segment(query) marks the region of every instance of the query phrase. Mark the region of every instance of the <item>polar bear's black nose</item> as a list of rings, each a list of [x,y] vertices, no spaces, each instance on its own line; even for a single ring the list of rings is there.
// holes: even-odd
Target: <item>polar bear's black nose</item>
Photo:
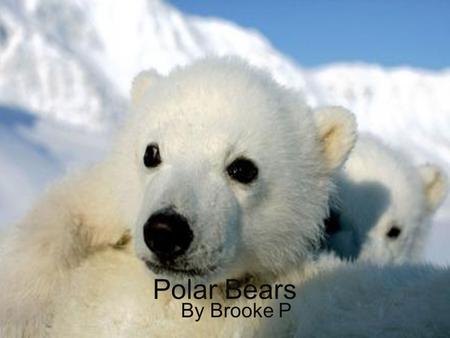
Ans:
[[[193,239],[193,233],[186,218],[170,209],[165,211],[157,213],[151,216],[145,224],[143,229],[144,239],[147,246],[159,259],[164,261],[171,260],[185,253]]]

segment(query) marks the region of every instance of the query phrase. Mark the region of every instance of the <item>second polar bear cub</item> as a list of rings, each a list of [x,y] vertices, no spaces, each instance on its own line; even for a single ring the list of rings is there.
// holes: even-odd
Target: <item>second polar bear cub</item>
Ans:
[[[328,221],[328,246],[340,256],[346,258],[357,258],[379,262],[402,262],[419,260],[430,228],[430,218],[446,196],[447,190],[447,179],[438,167],[431,165],[414,166],[411,160],[402,153],[389,147],[373,135],[363,134],[359,136],[355,147],[337,178],[337,191],[333,199],[337,202],[332,204],[332,214]]]

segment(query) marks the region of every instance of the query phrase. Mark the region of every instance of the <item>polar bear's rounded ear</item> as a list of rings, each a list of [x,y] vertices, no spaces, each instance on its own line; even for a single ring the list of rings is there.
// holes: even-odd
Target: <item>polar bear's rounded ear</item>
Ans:
[[[421,166],[418,168],[424,187],[425,198],[426,198],[428,209],[430,213],[434,212],[444,200],[447,194],[448,188],[448,182],[446,177],[439,168],[433,165],[427,164]]]
[[[139,73],[134,79],[132,83],[131,94],[132,103],[135,104],[139,102],[142,98],[151,85],[157,81],[161,76],[154,70],[147,70]]]
[[[336,170],[338,168],[344,163],[348,155],[356,142],[357,132],[356,120],[353,114],[345,108],[334,106],[330,106],[326,107],[322,107],[314,110],[315,119],[318,130],[318,134],[325,158],[327,162],[327,166],[330,171]]]

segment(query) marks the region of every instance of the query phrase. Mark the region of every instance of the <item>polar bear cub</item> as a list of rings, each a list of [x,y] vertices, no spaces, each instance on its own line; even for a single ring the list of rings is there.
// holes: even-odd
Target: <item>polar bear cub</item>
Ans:
[[[301,267],[309,252],[319,241],[327,208],[332,176],[346,158],[354,143],[356,126],[353,115],[343,108],[329,107],[312,111],[304,102],[300,94],[280,86],[266,73],[253,68],[238,59],[209,59],[175,70],[165,78],[149,70],[137,76],[132,88],[132,115],[125,124],[111,153],[104,161],[74,177],[70,177],[55,185],[5,240],[0,259],[0,288],[10,292],[0,294],[0,326],[6,336],[22,335],[79,336],[85,330],[95,336],[120,336],[122,332],[134,332],[134,336],[172,335],[174,330],[157,325],[155,321],[172,321],[183,334],[192,323],[180,317],[178,305],[172,312],[170,296],[158,301],[147,296],[158,276],[183,283],[189,279],[222,285],[229,277],[243,282],[251,280],[269,284],[289,271]],[[123,320],[129,316],[137,320]]]
[[[331,217],[327,220],[328,228],[328,246],[340,256],[347,258],[357,258],[382,262],[400,262],[419,260],[431,225],[430,219],[447,194],[447,182],[445,176],[437,166],[425,165],[417,167],[404,154],[389,147],[380,140],[369,134],[359,135],[357,143],[349,158],[337,178],[337,189]]]

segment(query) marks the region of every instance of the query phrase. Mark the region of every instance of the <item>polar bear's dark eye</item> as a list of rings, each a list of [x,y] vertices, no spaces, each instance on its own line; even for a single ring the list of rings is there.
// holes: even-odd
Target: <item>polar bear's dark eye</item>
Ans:
[[[226,169],[229,176],[233,179],[241,183],[245,184],[249,184],[257,178],[258,174],[258,169],[254,163],[250,160],[245,158],[238,158],[231,163]]]
[[[161,160],[159,148],[157,144],[151,144],[147,146],[143,159],[144,163],[144,165],[148,168],[153,168],[158,166],[162,162]]]
[[[401,229],[399,227],[394,225],[395,226],[392,226],[386,234],[386,236],[392,239],[394,239],[398,237],[401,233]]]

